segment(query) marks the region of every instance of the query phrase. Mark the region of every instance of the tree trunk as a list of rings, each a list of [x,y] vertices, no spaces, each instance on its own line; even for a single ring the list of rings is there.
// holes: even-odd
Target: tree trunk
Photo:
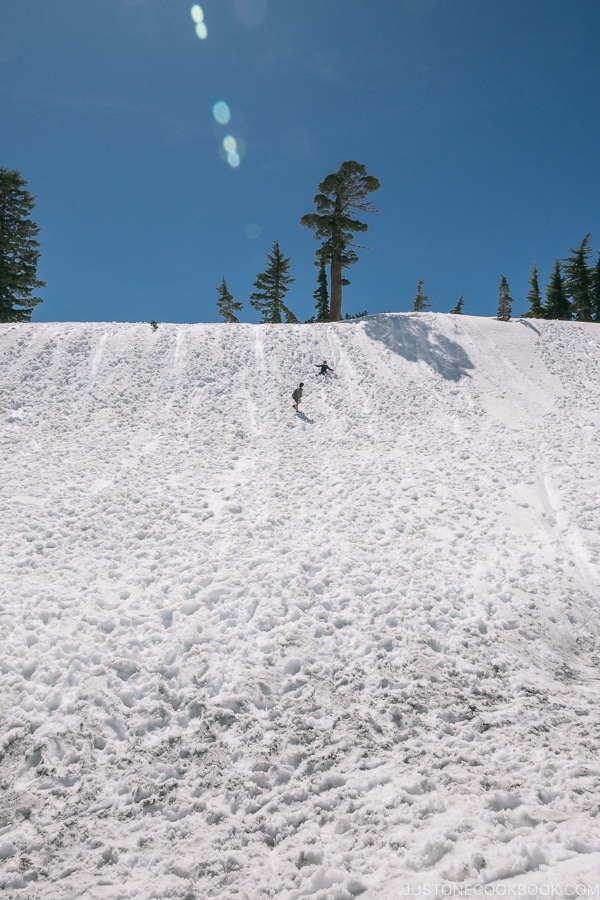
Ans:
[[[331,291],[330,304],[330,322],[341,321],[342,295],[342,267],[341,254],[334,252],[331,258],[330,277],[331,283],[330,287]]]

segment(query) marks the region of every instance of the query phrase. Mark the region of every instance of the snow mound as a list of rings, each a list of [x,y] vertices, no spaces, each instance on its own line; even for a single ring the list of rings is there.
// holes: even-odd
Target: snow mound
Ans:
[[[600,887],[599,787],[600,479],[598,468],[600,329],[597,325],[519,320],[508,323],[462,316],[389,314],[352,322],[307,326],[69,324],[14,324],[0,327],[2,514],[0,521],[0,749],[1,753],[0,888],[14,898],[267,898],[330,900],[521,890],[566,898]],[[301,379],[306,387],[298,415],[290,394]],[[335,370],[329,378],[317,375],[323,357]]]

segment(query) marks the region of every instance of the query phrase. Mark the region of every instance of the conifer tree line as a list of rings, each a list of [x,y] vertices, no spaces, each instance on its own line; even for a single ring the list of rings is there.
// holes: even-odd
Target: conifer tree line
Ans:
[[[319,185],[319,192],[314,199],[316,212],[303,215],[299,223],[313,231],[315,239],[319,241],[315,264],[318,268],[317,285],[314,295],[316,315],[308,319],[309,323],[342,320],[342,289],[351,282],[343,274],[345,269],[358,261],[354,234],[368,231],[368,225],[356,218],[356,213],[375,212],[377,208],[365,197],[380,187],[378,179],[368,174],[364,165],[351,160],[342,163],[338,171],[327,176]],[[255,290],[249,297],[250,305],[262,315],[261,323],[280,324],[298,323],[298,318],[284,300],[289,287],[295,280],[290,273],[291,260],[281,252],[279,242],[275,239],[271,252],[267,253],[268,267],[258,274],[254,284]],[[228,322],[238,322],[235,312],[242,310],[242,304],[234,301],[223,276],[218,292],[217,307],[220,315]],[[354,315],[344,314],[345,319],[360,318],[368,314],[364,310]]]
[[[529,305],[529,310],[522,314],[523,318],[570,320],[600,323],[600,252],[592,250],[590,242],[591,235],[587,233],[578,248],[571,248],[565,260],[556,259],[543,298],[541,289],[537,264],[533,264],[529,283],[530,287],[525,299]],[[502,275],[499,286],[497,317],[500,321],[510,321],[514,300],[510,294],[510,287],[506,276]],[[431,309],[431,303],[423,288],[425,279],[419,279],[415,296],[412,302],[412,311],[421,312]],[[450,310],[450,314],[462,314],[464,299],[462,295],[454,308]]]
[[[426,280],[422,278],[417,281],[416,293],[412,301],[412,312],[425,312],[431,310],[432,306],[430,298],[425,292],[423,286]],[[464,295],[461,295],[454,306],[448,313],[458,315],[463,314],[464,300]]]
[[[366,196],[380,188],[378,179],[368,174],[363,164],[348,160],[322,181],[314,201],[316,211],[301,217],[300,224],[310,229],[319,245],[316,251],[317,283],[313,296],[316,314],[306,321],[313,323],[358,318],[368,315],[366,310],[342,316],[342,288],[350,283],[344,272],[358,260],[354,235],[368,231],[368,225],[357,218],[357,214],[378,211]],[[43,300],[33,292],[46,284],[36,276],[39,257],[38,226],[29,218],[36,199],[27,189],[27,183],[18,171],[0,167],[0,322],[29,321],[34,307]],[[533,318],[600,322],[600,252],[592,250],[588,232],[578,248],[571,248],[565,260],[556,259],[543,296],[537,264],[533,265],[526,300],[530,308],[522,317]],[[250,305],[260,314],[262,323],[298,323],[298,319],[286,301],[286,295],[295,279],[291,274],[291,260],[281,250],[276,239],[267,255],[268,266],[254,280],[254,291],[249,298]],[[238,323],[243,304],[232,296],[224,276],[217,288],[217,310],[225,322]],[[497,318],[502,321],[510,320],[514,302],[507,279],[502,274],[499,287]],[[412,304],[413,312],[424,312],[431,309],[431,301],[424,289],[425,279],[420,277]],[[459,315],[463,313],[464,299],[462,295],[449,313]]]
[[[301,217],[300,224],[311,229],[320,244],[315,257],[318,269],[317,288],[314,295],[316,314],[309,321],[339,321],[342,317],[342,287],[350,283],[342,272],[358,260],[353,239],[355,234],[367,231],[369,226],[357,218],[357,213],[374,212],[377,208],[365,198],[380,187],[378,179],[368,174],[364,165],[351,160],[342,163],[338,171],[327,176],[319,185],[319,192],[314,199],[316,211]],[[27,189],[27,184],[18,171],[0,168],[0,322],[25,321],[30,320],[32,308],[43,299],[33,295],[34,290],[46,285],[37,276],[39,227],[29,218],[35,199]],[[298,319],[285,300],[290,286],[295,280],[290,273],[290,258],[286,257],[275,239],[271,252],[267,254],[268,265],[256,278],[249,300],[251,306],[261,314],[263,323],[297,323]],[[225,322],[236,323],[243,304],[232,296],[224,275],[217,289],[217,310]],[[363,312],[345,318],[360,317],[368,313]]]
[[[534,262],[529,282],[530,288],[526,298],[530,308],[522,317],[580,321],[587,322],[600,322],[600,253],[592,250],[590,242],[591,236],[588,232],[578,248],[570,248],[569,254],[565,260],[556,259],[546,288],[544,300],[539,285],[539,270]]]

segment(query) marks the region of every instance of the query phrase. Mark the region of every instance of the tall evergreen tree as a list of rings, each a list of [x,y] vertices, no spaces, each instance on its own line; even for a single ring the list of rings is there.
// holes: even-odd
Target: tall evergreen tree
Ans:
[[[589,255],[591,251],[590,244],[590,234],[587,234],[578,249],[570,248],[570,255],[565,262],[565,275],[564,284],[566,292],[571,300],[573,314],[578,321],[592,321],[592,287],[591,283],[592,277],[588,262]]]
[[[542,298],[539,286],[539,272],[536,264],[534,262],[531,275],[529,282],[530,288],[525,300],[529,303],[529,311],[523,314],[523,317],[541,319],[545,317],[545,310],[543,306]]]
[[[457,315],[463,314],[464,299],[462,294],[454,308],[450,310],[450,314],[459,314]]]
[[[510,296],[510,288],[506,277],[502,274],[499,289],[499,296],[497,318],[502,321],[509,321],[512,314],[512,302],[514,302]]]
[[[317,288],[314,293],[313,296],[316,301],[315,307],[317,311],[315,321],[320,322],[329,321],[330,317],[329,296],[325,261],[321,259],[317,280]]]
[[[243,307],[242,303],[234,300],[233,295],[229,292],[225,277],[223,277],[221,283],[217,288],[218,297],[217,304],[219,314],[227,323],[239,323],[239,320],[234,313],[241,311]]]
[[[381,188],[379,179],[367,174],[365,165],[352,160],[342,163],[338,171],[327,176],[319,185],[319,193],[313,198],[317,212],[301,216],[300,223],[314,231],[314,238],[322,242],[317,254],[319,262],[328,261],[330,265],[330,321],[339,321],[342,316],[342,286],[350,282],[343,277],[343,270],[357,262],[358,257],[354,249],[353,237],[356,232],[367,232],[368,225],[354,217],[356,212],[375,212],[377,207],[365,199],[368,194]]]
[[[254,283],[257,289],[250,297],[250,303],[262,316],[261,323],[281,324],[285,316],[285,323],[297,323],[298,320],[293,312],[284,304],[283,300],[290,286],[296,280],[289,275],[290,259],[285,257],[281,251],[277,239],[273,245],[272,252],[266,254],[269,264],[266,270],[258,275]]]
[[[39,243],[36,239],[39,233],[39,227],[28,217],[35,204],[35,198],[27,189],[27,184],[18,171],[0,168],[0,322],[29,321],[34,306],[41,302],[43,298],[32,296],[33,290],[43,287],[45,283],[37,278],[37,266],[40,255],[38,249]]]
[[[571,311],[571,305],[567,296],[564,285],[560,260],[556,259],[554,266],[546,292],[546,306],[545,315],[547,319],[569,320],[572,318]]]
[[[424,312],[431,308],[430,298],[423,292],[423,285],[426,279],[418,279],[417,291],[415,297],[413,300],[413,312]]]

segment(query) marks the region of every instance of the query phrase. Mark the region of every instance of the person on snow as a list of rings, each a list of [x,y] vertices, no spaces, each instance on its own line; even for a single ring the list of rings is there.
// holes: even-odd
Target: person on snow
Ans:
[[[328,364],[326,360],[323,360],[321,364],[315,364],[320,370],[317,377],[321,375],[327,375],[328,372],[333,372],[333,369]]]
[[[298,387],[293,391],[292,396],[294,400],[294,407],[297,413],[299,410],[299,404],[302,398],[304,382],[300,382]]]

